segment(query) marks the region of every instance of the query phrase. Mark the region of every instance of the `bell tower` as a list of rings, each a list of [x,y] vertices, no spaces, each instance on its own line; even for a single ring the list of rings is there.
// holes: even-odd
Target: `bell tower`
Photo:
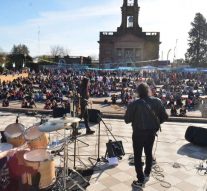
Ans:
[[[152,60],[158,60],[159,56],[160,34],[159,32],[143,32],[139,24],[139,13],[140,9],[139,5],[138,0],[123,0],[121,8],[121,25],[117,27],[117,31],[100,32],[99,49],[99,58],[100,66],[106,68],[110,67],[125,66],[140,66],[145,64]]]
[[[120,32],[120,30],[123,31],[130,29],[141,30],[141,28],[139,26],[138,20],[140,7],[138,5],[138,0],[123,0],[123,6],[121,7],[122,13],[122,20],[121,25],[118,29]]]

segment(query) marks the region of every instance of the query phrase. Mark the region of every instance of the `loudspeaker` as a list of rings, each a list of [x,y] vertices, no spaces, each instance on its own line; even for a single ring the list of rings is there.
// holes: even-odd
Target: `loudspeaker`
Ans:
[[[191,143],[199,146],[207,146],[207,129],[199,127],[193,126],[189,126],[186,131],[185,135],[185,139]]]
[[[107,144],[106,142],[107,154],[109,158],[116,157],[120,157],[124,155],[125,155],[124,149],[123,146],[122,141],[116,141],[114,142],[110,140]]]
[[[88,109],[89,121],[90,122],[95,123],[99,123],[100,121],[101,120],[99,116],[101,116],[101,114],[100,110],[92,109]]]
[[[62,117],[66,114],[65,108],[61,107],[56,107],[58,108],[54,108],[53,111],[53,118],[57,118]]]

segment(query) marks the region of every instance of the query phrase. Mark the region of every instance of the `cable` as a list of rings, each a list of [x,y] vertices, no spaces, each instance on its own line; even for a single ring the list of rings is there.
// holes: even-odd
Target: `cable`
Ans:
[[[161,186],[165,188],[171,188],[172,185],[168,182],[164,180],[165,178],[164,173],[163,175],[164,170],[157,164],[155,165],[153,165],[152,168],[152,177],[158,181],[159,181]],[[153,155],[155,159],[158,144],[159,136],[158,138],[159,133],[159,131],[157,135],[156,137],[157,137],[154,150],[154,154]]]

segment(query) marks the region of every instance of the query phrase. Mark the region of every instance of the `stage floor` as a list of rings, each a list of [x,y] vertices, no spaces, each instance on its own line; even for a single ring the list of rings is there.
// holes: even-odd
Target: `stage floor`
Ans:
[[[188,143],[184,138],[185,132],[188,126],[192,124],[186,123],[172,123],[168,122],[162,125],[162,131],[159,135],[157,145],[157,149],[155,154],[158,166],[163,170],[164,179],[158,176],[152,177],[151,175],[149,182],[146,183],[144,190],[147,191],[163,191],[167,190],[172,191],[203,191],[207,189],[207,175],[204,175],[204,171],[198,172],[196,168],[202,160],[207,160],[207,148],[198,147]],[[132,143],[131,138],[132,130],[130,125],[126,125],[123,120],[108,119],[104,119],[104,121],[118,141],[122,141],[126,155],[119,162],[117,166],[112,167],[105,163],[101,163],[96,165],[94,173],[90,180],[90,185],[87,189],[87,191],[115,191],[120,190],[125,191],[129,191],[133,190],[131,186],[132,181],[136,178],[134,167],[128,164],[128,159],[132,152]],[[80,142],[78,142],[77,154],[79,155],[76,159],[76,167],[84,169],[92,166],[88,158],[89,156],[97,158],[98,146],[97,148],[98,138],[97,134],[98,132],[98,125],[91,125],[91,128],[97,132],[93,135],[85,135],[85,128],[78,130],[82,133],[79,139],[89,144],[89,147]],[[105,156],[106,144],[109,139],[113,140],[109,132],[101,122],[100,152],[100,156]],[[19,119],[20,123],[24,124],[27,128],[40,121],[40,119],[38,118],[21,115]],[[11,115],[7,116],[0,116],[0,125],[1,129],[5,128],[8,125],[15,122],[16,115]],[[69,146],[69,165],[72,169],[74,165],[73,160],[74,146],[73,141]],[[62,130],[59,135],[54,133],[50,136],[52,140],[62,138]],[[56,166],[61,166],[60,157],[55,157]],[[193,124],[195,126],[207,127],[207,124]]]

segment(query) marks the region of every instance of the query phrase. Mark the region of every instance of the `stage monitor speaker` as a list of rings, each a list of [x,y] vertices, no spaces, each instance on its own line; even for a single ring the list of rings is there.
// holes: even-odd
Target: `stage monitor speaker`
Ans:
[[[123,146],[122,141],[114,141],[114,142],[110,140],[107,144],[106,142],[107,154],[107,155],[109,158],[116,157],[120,157],[124,155],[125,155],[124,149]]]
[[[198,127],[194,126],[189,126],[186,131],[185,135],[185,139],[191,143],[199,146],[207,146],[207,129],[205,128]]]
[[[57,118],[62,117],[66,114],[65,108],[61,107],[56,107],[58,108],[54,108],[53,111],[53,118]]]
[[[94,109],[88,109],[89,118],[89,122],[95,123],[99,123],[101,119],[100,118],[101,114],[100,110]]]

